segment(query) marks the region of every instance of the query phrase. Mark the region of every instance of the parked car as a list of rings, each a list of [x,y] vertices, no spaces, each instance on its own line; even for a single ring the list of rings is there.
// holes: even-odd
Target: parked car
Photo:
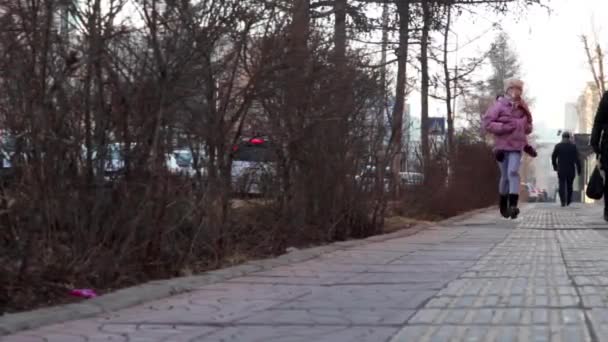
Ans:
[[[175,157],[178,169],[177,172],[183,175],[192,176],[196,175],[196,170],[194,166],[194,156],[191,149],[178,149],[173,151],[172,155]],[[203,163],[204,157],[199,155],[198,166],[201,174],[205,174],[206,170],[203,166],[204,162]]]
[[[364,167],[362,171],[359,174],[355,175],[355,180],[361,188],[365,191],[372,191],[374,188],[376,174],[376,170],[375,166],[368,165]],[[389,167],[387,167],[384,173],[384,177],[383,181],[384,191],[389,191],[390,187],[393,177]]]
[[[549,200],[549,198],[548,193],[546,189],[539,189],[540,199],[541,202],[548,202]]]
[[[114,143],[106,145],[107,151],[104,168],[104,174],[107,179],[111,179],[119,176],[123,174],[125,170],[125,153],[123,145],[118,143]],[[180,168],[174,155],[168,152],[165,156],[165,166],[168,171],[172,173],[180,173]],[[82,148],[82,161],[86,160],[87,156],[87,150],[84,145]],[[97,151],[93,151],[92,155],[93,159],[97,159]],[[137,145],[133,144],[131,151]]]
[[[402,185],[407,186],[413,186],[420,185],[423,183],[424,179],[424,174],[419,172],[400,172],[401,182],[402,180]]]
[[[256,137],[251,139],[243,141],[233,148],[233,157],[231,174],[233,190],[235,193],[249,195],[261,195],[269,193],[273,191],[273,185],[277,182],[276,175],[276,154],[270,142],[260,137]]]
[[[3,132],[4,133],[0,133],[0,157],[2,161],[0,166],[4,169],[13,167],[11,161],[14,155],[16,147],[15,144],[15,139],[7,133]]]
[[[182,170],[178,164],[175,155],[171,153],[167,153],[166,155],[165,153],[165,160],[166,166],[168,171],[174,174],[180,174]]]
[[[520,189],[520,195],[525,198],[529,202],[538,202],[539,200],[539,191],[532,185],[528,183],[522,183]]]
[[[408,187],[420,185],[423,183],[424,177],[423,173],[415,172],[399,172],[399,178],[402,187]],[[374,180],[376,176],[376,171],[374,166],[368,166],[358,175],[354,178],[360,183],[364,190],[368,190],[371,189]],[[392,170],[388,166],[384,173],[384,191],[390,191],[392,183],[394,179]]]

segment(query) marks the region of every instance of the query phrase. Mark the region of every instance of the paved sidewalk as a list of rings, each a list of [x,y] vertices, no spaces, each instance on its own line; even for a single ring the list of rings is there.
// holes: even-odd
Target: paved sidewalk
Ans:
[[[33,341],[69,342],[74,341],[157,341],[172,342],[193,341],[282,342],[393,341],[608,341],[608,234],[601,230],[608,227],[601,219],[601,208],[592,206],[561,209],[550,205],[536,205],[525,208],[522,219],[510,221],[497,218],[495,213],[484,213],[463,221],[440,227],[430,228],[412,236],[374,243],[327,254],[317,259],[253,274],[215,285],[202,286],[196,291],[124,310],[102,317],[59,324],[0,338],[4,342]]]

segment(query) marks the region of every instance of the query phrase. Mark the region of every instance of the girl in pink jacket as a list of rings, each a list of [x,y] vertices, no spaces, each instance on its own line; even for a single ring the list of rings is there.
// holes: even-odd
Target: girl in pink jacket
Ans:
[[[488,109],[483,118],[483,128],[494,136],[496,157],[499,164],[501,176],[499,181],[500,211],[503,217],[515,219],[519,214],[518,204],[519,196],[520,178],[519,171],[523,151],[535,157],[537,152],[528,144],[527,137],[533,131],[532,116],[526,102],[522,99],[523,87],[523,81],[515,79],[510,79],[505,82],[505,96],[499,96],[493,105]]]

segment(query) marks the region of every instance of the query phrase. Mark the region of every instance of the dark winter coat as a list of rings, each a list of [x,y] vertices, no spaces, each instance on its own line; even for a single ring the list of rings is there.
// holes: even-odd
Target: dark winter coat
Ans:
[[[595,117],[590,140],[590,144],[596,154],[600,155],[600,161],[603,169],[608,171],[608,92],[605,92],[602,97],[599,104]]]
[[[581,164],[578,151],[576,145],[568,140],[566,140],[557,144],[554,149],[552,156],[552,162],[554,170],[558,172],[559,175],[567,177],[574,177],[576,173],[581,174]]]

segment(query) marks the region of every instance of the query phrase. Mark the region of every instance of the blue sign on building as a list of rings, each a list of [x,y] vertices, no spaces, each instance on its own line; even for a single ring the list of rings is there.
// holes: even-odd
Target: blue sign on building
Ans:
[[[445,118],[441,117],[429,117],[429,134],[434,135],[444,135],[445,133]]]

